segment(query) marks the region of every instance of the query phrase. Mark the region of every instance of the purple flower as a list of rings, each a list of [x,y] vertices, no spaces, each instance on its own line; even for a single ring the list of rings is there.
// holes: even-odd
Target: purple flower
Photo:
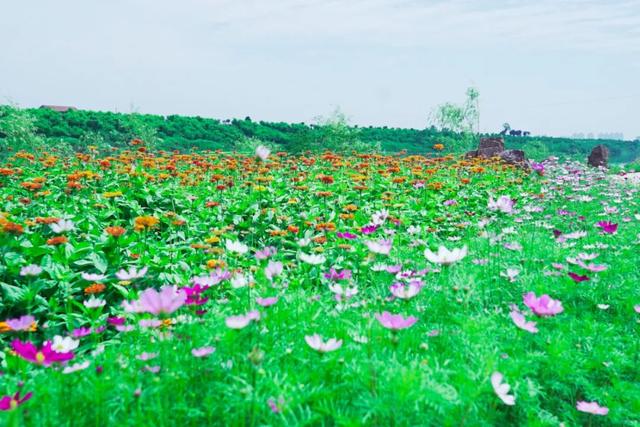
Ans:
[[[526,293],[523,298],[524,304],[531,309],[533,313],[539,316],[553,316],[560,313],[564,310],[560,301],[552,299],[549,295],[545,294],[537,298],[534,292]]]
[[[13,331],[28,331],[31,327],[35,320],[34,316],[28,315],[24,315],[20,317],[12,319],[7,319],[5,322],[9,328]]]
[[[376,319],[382,324],[385,328],[393,330],[398,330],[408,328],[415,324],[418,320],[416,317],[410,316],[406,318],[399,314],[395,315],[385,311],[381,314],[375,314]]]
[[[544,175],[545,169],[544,164],[533,161],[532,161],[530,165],[532,169],[533,170],[541,176]]]
[[[352,274],[351,270],[345,269],[338,271],[332,267],[329,272],[325,273],[324,272],[324,277],[329,280],[337,281],[340,280],[347,280],[351,278]]]
[[[85,337],[86,336],[91,334],[91,328],[87,327],[81,327],[73,330],[72,335],[77,338]]]
[[[457,204],[457,201],[452,199],[451,199],[443,202],[443,205],[446,206],[452,206]]]

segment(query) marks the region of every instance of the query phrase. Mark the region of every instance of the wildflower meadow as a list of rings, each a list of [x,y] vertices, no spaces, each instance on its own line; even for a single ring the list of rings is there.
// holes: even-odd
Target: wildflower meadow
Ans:
[[[283,153],[260,146],[251,155],[223,151],[177,152],[157,151],[136,139],[123,149],[62,155],[54,152],[19,151],[0,166],[0,426],[281,426],[304,425],[353,426],[629,426],[640,425],[640,255],[640,194],[638,187],[612,181],[604,170],[552,159],[521,169],[494,159],[377,154]]]

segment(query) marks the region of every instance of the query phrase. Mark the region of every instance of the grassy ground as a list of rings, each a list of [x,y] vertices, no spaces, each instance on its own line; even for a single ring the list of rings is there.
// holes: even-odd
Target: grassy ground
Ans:
[[[35,322],[22,331],[0,322],[0,396],[32,392],[31,399],[0,413],[0,425],[54,426],[293,425],[469,425],[639,425],[640,417],[638,245],[640,241],[638,189],[616,186],[598,172],[573,164],[546,164],[543,176],[495,164],[417,157],[268,156],[267,161],[225,153],[206,153],[190,155],[150,154],[136,148],[107,157],[94,153],[70,159],[20,153],[0,170],[1,227],[0,320],[32,315]],[[30,356],[14,344],[17,339],[40,346],[53,339],[59,354],[73,352],[73,360],[48,366],[24,360]],[[561,301],[563,311],[539,317],[522,299],[529,291]],[[448,266],[426,257],[425,251],[441,248],[467,248],[467,255]],[[375,316],[385,312],[418,318],[415,324],[399,330],[387,329]],[[340,340],[333,351],[319,352],[304,339],[315,334]],[[168,298],[150,302],[149,289],[166,285],[176,285]],[[605,416],[577,410],[579,401],[595,402],[609,410]],[[148,269],[144,277],[123,280],[114,273],[132,267]],[[519,313],[535,324],[535,334],[515,325]],[[121,303],[143,296],[139,312],[127,311]],[[507,393],[490,382],[496,371],[511,388]],[[38,276],[21,275],[30,264],[42,268]],[[348,277],[324,277],[332,267]],[[264,307],[264,297],[277,297],[275,304]],[[260,317],[232,318],[257,311]],[[211,286],[198,294],[193,285]],[[185,291],[197,293],[185,302]],[[406,300],[402,292],[418,291]],[[56,336],[76,339],[62,343]]]

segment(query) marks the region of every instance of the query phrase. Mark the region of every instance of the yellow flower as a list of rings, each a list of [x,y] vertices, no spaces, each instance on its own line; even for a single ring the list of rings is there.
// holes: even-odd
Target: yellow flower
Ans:
[[[113,198],[122,196],[124,194],[120,191],[113,191],[111,192],[107,192],[103,193],[103,197],[108,198]]]

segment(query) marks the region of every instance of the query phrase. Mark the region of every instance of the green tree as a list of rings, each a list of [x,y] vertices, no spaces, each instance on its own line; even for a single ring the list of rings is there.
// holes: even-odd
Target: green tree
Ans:
[[[21,150],[38,150],[44,148],[44,139],[36,133],[35,119],[28,111],[20,109],[11,105],[0,106],[0,156],[5,157]]]

